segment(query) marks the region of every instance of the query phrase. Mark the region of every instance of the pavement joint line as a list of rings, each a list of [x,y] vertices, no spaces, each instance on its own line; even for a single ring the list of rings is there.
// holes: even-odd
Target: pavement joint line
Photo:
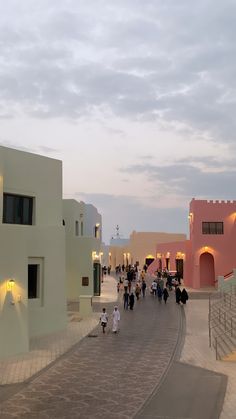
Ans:
[[[155,387],[151,393],[138,410],[133,417],[134,419],[139,415],[141,415],[146,405],[150,404],[149,403],[158,391],[164,382],[169,371],[172,365],[175,360],[180,359],[181,351],[183,347],[186,329],[186,325],[184,308],[182,306],[178,307],[180,308],[178,317],[179,325],[178,335],[174,350],[171,356],[168,364],[166,368],[163,372],[160,379]],[[175,418],[173,419],[177,419],[179,418]]]

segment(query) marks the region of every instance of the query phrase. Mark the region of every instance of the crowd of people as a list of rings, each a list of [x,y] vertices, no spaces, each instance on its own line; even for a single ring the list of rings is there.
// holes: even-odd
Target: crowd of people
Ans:
[[[180,289],[181,279],[179,272],[174,277],[169,273],[167,269],[157,271],[153,280],[150,286],[147,286],[146,275],[147,277],[147,267],[145,264],[142,270],[138,269],[138,265],[124,267],[124,265],[116,267],[117,283],[117,292],[123,291],[123,295],[122,297],[124,310],[134,310],[135,296],[137,301],[141,298],[145,298],[147,290],[148,289],[153,298],[157,298],[160,304],[163,300],[166,305],[170,293],[174,287],[175,291],[175,299],[177,304],[186,304],[188,298],[188,294],[185,288]],[[115,306],[112,315],[112,322],[113,320],[112,331],[117,334],[120,318],[120,314],[117,306]],[[108,321],[108,316],[104,307],[100,319],[103,332],[104,334]]]

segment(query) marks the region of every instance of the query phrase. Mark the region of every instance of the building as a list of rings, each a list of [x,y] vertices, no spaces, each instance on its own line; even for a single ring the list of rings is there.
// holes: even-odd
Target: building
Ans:
[[[130,264],[134,264],[138,262],[139,266],[142,268],[145,264],[149,266],[156,258],[157,251],[156,250],[158,243],[167,243],[173,241],[182,241],[186,240],[186,235],[177,233],[153,232],[139,232],[133,231],[131,234],[129,239],[124,247],[120,246],[110,246],[110,257],[112,268],[120,264],[120,265],[124,264],[126,266]]]
[[[7,148],[0,146],[0,293],[0,334],[1,338],[0,353],[0,358],[11,355],[28,351],[30,338],[62,330],[66,325],[65,272],[65,233],[62,221],[62,162],[57,160]]]
[[[193,199],[190,203],[189,218],[189,222],[190,238],[186,245],[187,250],[184,271],[184,284],[194,288],[213,287],[217,286],[218,276],[226,276],[235,267],[236,253],[236,201],[217,201],[197,200]]]
[[[201,200],[191,199],[189,210],[189,240],[177,242],[161,243],[156,245],[157,258],[149,267],[149,273],[153,274],[156,270],[165,268],[179,271],[184,280],[185,285],[197,289],[206,287],[210,287],[214,288],[218,286],[218,277],[228,277],[231,273],[235,265],[236,255],[236,201]]]
[[[66,274],[67,296],[68,300],[78,300],[82,295],[86,296],[100,295],[101,289],[101,260],[102,254],[101,250],[102,228],[102,223],[101,216],[93,205],[82,202],[78,202],[73,199],[65,199],[63,202],[63,218],[65,226],[66,240]]]

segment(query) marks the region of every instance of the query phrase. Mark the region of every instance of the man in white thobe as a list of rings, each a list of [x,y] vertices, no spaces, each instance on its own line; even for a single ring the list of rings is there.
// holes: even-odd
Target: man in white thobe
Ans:
[[[117,333],[119,325],[120,317],[120,313],[117,306],[116,307],[115,305],[114,310],[112,314],[113,321],[112,330],[115,333]]]

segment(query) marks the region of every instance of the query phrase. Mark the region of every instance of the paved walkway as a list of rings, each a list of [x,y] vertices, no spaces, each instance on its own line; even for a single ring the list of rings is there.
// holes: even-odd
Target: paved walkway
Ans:
[[[120,300],[121,320],[121,329],[119,335],[114,335],[108,326],[108,333],[103,336],[98,325],[90,336],[81,340],[59,359],[28,382],[14,386],[0,386],[0,419],[17,418],[32,419],[71,418],[94,419],[98,418],[109,419],[151,419],[155,418],[170,419],[226,419],[235,418],[236,406],[235,394],[236,384],[236,364],[215,361],[214,353],[208,348],[207,319],[208,302],[199,295],[197,299],[191,299],[184,308],[175,304],[173,292],[167,304],[160,303],[153,296],[147,295],[146,299],[136,302],[134,311],[124,311]],[[115,282],[107,280],[107,291],[102,304],[98,301],[94,304],[98,310],[105,304],[110,313],[115,303],[111,303],[110,290],[116,300]],[[185,335],[185,325],[186,329],[185,341],[180,339]],[[220,417],[223,402],[223,409]]]

